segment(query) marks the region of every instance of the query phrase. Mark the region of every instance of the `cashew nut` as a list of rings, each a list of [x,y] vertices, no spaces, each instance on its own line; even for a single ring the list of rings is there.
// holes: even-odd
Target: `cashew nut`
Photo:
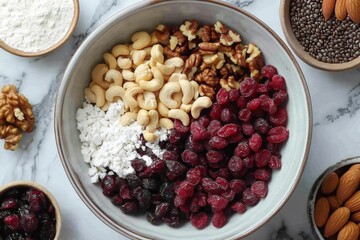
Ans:
[[[150,45],[153,45],[159,42],[159,40],[156,36],[155,31],[151,33],[151,41]]]
[[[137,83],[133,82],[125,82],[123,85],[123,87],[125,90],[129,88],[135,87],[139,87],[139,85]]]
[[[178,82],[180,80],[187,80],[187,78],[185,74],[179,73],[173,73],[168,80],[168,82]]]
[[[117,45],[113,47],[111,52],[114,57],[123,56],[128,56],[130,52],[128,46],[123,44],[118,44],[120,45]]]
[[[85,97],[86,100],[91,103],[96,103],[96,95],[92,92],[90,88],[86,88],[84,91]]]
[[[172,95],[177,92],[179,92],[181,91],[180,86],[177,82],[167,82],[162,88],[160,91],[159,96],[160,101],[167,107],[171,109],[179,107],[178,106],[178,102],[172,98]]]
[[[159,117],[159,115],[157,111],[155,110],[150,110],[149,113],[149,123],[146,128],[149,132],[155,132],[157,127],[158,127]]]
[[[163,47],[159,44],[155,44],[157,45],[152,46],[150,56],[151,54],[151,59],[153,60],[153,64],[160,63],[164,63]]]
[[[137,66],[142,63],[144,62],[146,55],[146,51],[142,50],[134,50],[130,53],[132,57],[133,63]]]
[[[181,104],[180,109],[181,109],[188,113],[191,111],[192,104]]]
[[[172,66],[178,68],[183,66],[184,64],[184,60],[182,58],[178,57],[175,57],[167,59],[164,63],[166,66]]]
[[[105,64],[98,64],[93,68],[92,73],[92,79],[94,82],[95,83],[104,89],[106,89],[109,87],[109,83],[105,81],[104,80],[104,76],[108,71],[109,69],[107,65]]]
[[[148,91],[156,91],[162,88],[164,83],[164,78],[160,71],[156,68],[152,68],[151,70],[153,74],[154,78],[153,79],[149,81],[141,80],[139,83],[140,87]]]
[[[159,122],[159,126],[162,127],[163,127],[169,130],[174,128],[174,124],[173,121],[169,120],[171,119],[165,118],[160,118]]]
[[[112,80],[114,83],[114,85],[121,86],[122,86],[123,82],[123,78],[121,73],[117,70],[113,69],[110,69],[106,74],[104,79],[109,82]]]
[[[130,69],[132,67],[132,63],[131,59],[127,58],[118,57],[117,62],[118,67],[121,69]]]
[[[133,43],[133,49],[138,50],[142,49],[148,46],[151,42],[151,38],[150,34],[144,31],[139,31],[141,32],[137,32],[132,35],[131,39]]]
[[[133,81],[135,80],[135,76],[133,72],[130,70],[122,70],[122,74],[123,78],[124,79],[128,81]]]
[[[105,112],[106,111],[108,110],[110,106],[110,102],[106,101],[106,102],[101,108],[101,110]]]
[[[134,87],[127,89],[125,92],[124,98],[123,99],[125,103],[129,106],[131,112],[132,111],[133,113],[134,109],[138,106],[138,103],[136,99],[135,100],[135,95],[136,95],[143,92],[143,89],[139,87]]]
[[[137,115],[137,123],[144,126],[148,124],[149,124],[149,115],[148,111],[144,109],[140,109]]]
[[[190,81],[191,85],[192,84],[194,92],[194,97],[192,98],[196,100],[199,96],[199,84],[195,81]]]
[[[179,108],[180,107],[182,102],[183,94],[180,90],[179,92],[175,92],[172,96],[173,100],[175,100],[177,104],[176,108]]]
[[[112,86],[106,91],[105,96],[106,100],[109,102],[113,102],[115,97],[121,97],[119,98],[123,99],[125,94],[125,89],[119,86]]]
[[[194,96],[194,89],[191,83],[187,80],[179,80],[179,84],[181,88],[183,95],[182,99],[182,103],[186,104],[190,103]]]
[[[168,66],[160,63],[156,63],[156,66],[160,71],[163,75],[167,75],[168,76],[172,74],[175,69],[175,67],[173,66]]]
[[[133,122],[137,120],[137,117],[138,113],[132,112],[126,112],[126,113],[122,115],[120,122],[122,126],[127,126],[131,124]]]
[[[152,79],[153,75],[150,68],[147,64],[143,63],[138,66],[137,67],[134,72],[135,78],[135,82],[139,83],[141,80],[145,80],[147,81]]]
[[[174,73],[182,73],[184,69],[184,67],[176,67],[174,71]]]
[[[168,114],[170,118],[177,119],[181,121],[184,126],[188,126],[190,122],[190,118],[189,116],[184,110],[180,109],[170,109]]]
[[[153,133],[148,131],[149,130],[144,130],[143,133],[144,139],[149,142],[155,142],[157,140],[157,136]]]
[[[115,69],[117,67],[117,63],[116,59],[112,54],[108,53],[104,53],[103,56],[104,61],[108,66],[111,69]]]
[[[143,94],[139,94],[137,97],[137,100],[140,108],[147,110],[155,110],[157,107],[157,101],[156,97],[154,93],[149,91],[144,91]]]
[[[102,107],[105,103],[105,90],[98,85],[97,86],[96,84],[91,87],[91,91],[95,94],[96,98],[96,106],[98,107]]]
[[[200,97],[195,100],[192,105],[191,112],[192,117],[196,119],[200,116],[200,113],[202,109],[209,108],[212,104],[212,102],[210,98],[206,96],[202,96],[204,97]]]
[[[157,109],[160,115],[163,117],[167,118],[168,116],[169,109],[162,103],[160,102],[158,102],[158,109]]]

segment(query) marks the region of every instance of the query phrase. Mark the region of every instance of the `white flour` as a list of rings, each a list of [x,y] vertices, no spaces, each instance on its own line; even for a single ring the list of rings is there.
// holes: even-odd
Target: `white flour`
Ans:
[[[25,52],[36,52],[50,48],[61,40],[66,34],[71,24],[74,14],[74,4],[73,0],[0,0],[0,39],[10,46]]]
[[[148,155],[140,156],[135,150],[141,146],[140,136],[143,131],[143,127],[136,122],[124,127],[120,125],[120,118],[124,111],[124,105],[120,100],[119,102],[110,104],[109,110],[105,113],[99,108],[88,103],[84,103],[82,108],[78,109],[76,114],[77,126],[80,132],[79,136],[82,143],[81,150],[84,161],[90,164],[89,173],[91,178],[91,182],[96,183],[105,176],[107,168],[119,176],[123,177],[134,172],[130,162],[136,158],[142,158],[148,166],[152,164],[152,160]],[[155,155],[161,158],[163,154],[164,150],[160,149],[157,141],[154,143],[146,143],[146,147],[150,148]],[[155,132],[161,141],[166,141],[169,135],[169,131],[163,128]]]

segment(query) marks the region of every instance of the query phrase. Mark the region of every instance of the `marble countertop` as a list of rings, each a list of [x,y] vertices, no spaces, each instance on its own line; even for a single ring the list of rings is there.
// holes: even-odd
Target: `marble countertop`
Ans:
[[[66,65],[74,52],[84,38],[111,15],[123,8],[140,0],[80,0],[81,11],[78,25],[71,39],[62,47],[56,51],[44,57],[38,58],[21,58],[0,50],[0,85],[9,84],[15,84],[21,93],[26,95],[34,107],[34,111],[37,122],[33,133],[24,135],[19,149],[14,152],[6,151],[0,148],[0,185],[15,180],[33,180],[47,187],[54,195],[61,207],[63,219],[63,226],[61,239],[127,239],[111,229],[97,218],[83,203],[72,187],[64,171],[57,152],[53,128],[54,99]],[[313,239],[306,215],[306,203],[309,191],[314,181],[328,166],[346,158],[360,155],[360,115],[358,111],[360,107],[360,69],[353,70],[337,73],[333,73],[317,70],[307,65],[298,59],[308,84],[312,98],[314,126],[310,154],[303,176],[295,191],[289,200],[275,217],[253,234],[245,239],[278,239],[282,240]],[[284,39],[280,24],[278,9],[281,0],[227,0],[231,3],[243,8],[258,17],[272,28],[280,37]]]

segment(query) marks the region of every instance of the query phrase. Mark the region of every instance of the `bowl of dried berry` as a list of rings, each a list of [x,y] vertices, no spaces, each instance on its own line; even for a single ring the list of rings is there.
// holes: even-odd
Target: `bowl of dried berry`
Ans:
[[[308,215],[311,226],[313,230],[313,234],[316,239],[345,239],[349,240],[356,239],[360,236],[360,192],[359,188],[360,184],[360,158],[358,157],[345,159],[331,166],[322,173],[315,182],[310,192],[308,202]]]
[[[274,216],[290,196],[299,180],[305,165],[310,145],[312,118],[310,99],[306,83],[298,65],[290,51],[274,32],[254,16],[229,4],[215,1],[186,1],[141,2],[117,14],[88,37],[69,63],[56,99],[55,128],[58,151],[66,172],[75,189],[84,202],[98,217],[115,230],[131,238],[142,239],[235,239],[249,235]]]
[[[0,239],[9,240],[24,240],[26,239],[41,240],[49,239],[47,240],[59,239],[59,237],[61,226],[61,218],[60,209],[53,195],[46,189],[42,186],[34,182],[26,181],[16,181],[4,185],[0,187]]]
[[[331,71],[340,71],[360,67],[360,2],[357,0],[319,0],[313,1],[291,0],[282,0],[280,4],[280,18],[283,31],[288,43],[297,56],[309,65],[319,69]]]

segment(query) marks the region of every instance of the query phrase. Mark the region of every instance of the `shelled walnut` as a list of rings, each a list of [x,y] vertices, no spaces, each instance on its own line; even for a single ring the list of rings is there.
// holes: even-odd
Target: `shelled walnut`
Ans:
[[[16,87],[12,85],[6,85],[2,87],[0,94],[0,139],[5,139],[5,143],[4,147],[8,150],[15,150],[18,146],[21,139],[21,132],[31,132],[33,129],[35,121],[32,110],[32,107],[25,96],[17,92]]]

